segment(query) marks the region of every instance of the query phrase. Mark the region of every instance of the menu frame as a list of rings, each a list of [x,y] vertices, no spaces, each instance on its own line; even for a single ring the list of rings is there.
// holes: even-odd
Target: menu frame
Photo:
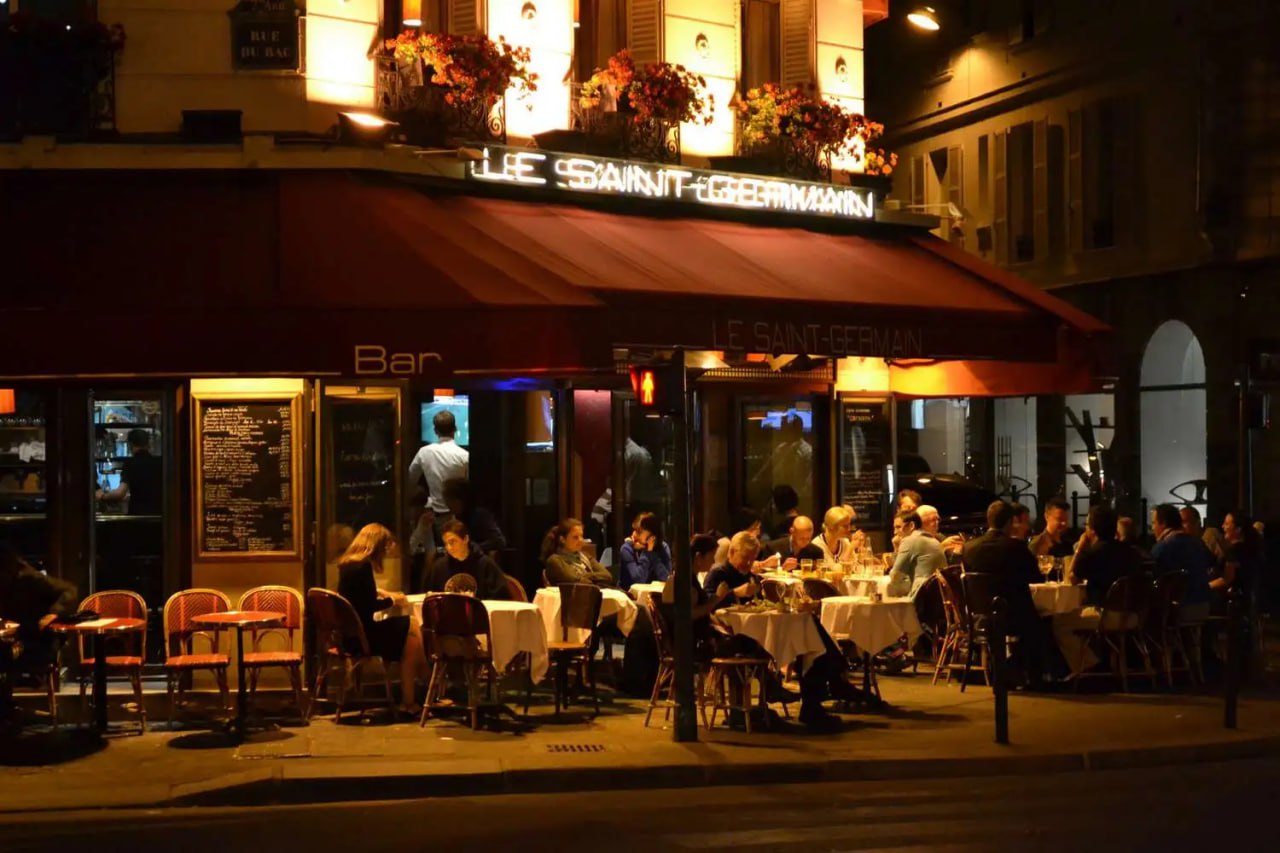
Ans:
[[[255,561],[270,560],[293,561],[303,559],[304,465],[304,445],[302,433],[306,428],[303,394],[293,392],[241,392],[229,391],[203,393],[192,397],[194,464],[193,536],[196,559],[202,561]],[[291,423],[290,464],[291,482],[290,487],[291,543],[285,550],[258,550],[236,551],[207,550],[203,520],[205,512],[204,500],[205,488],[203,462],[204,414],[209,405],[280,403],[289,405]]]
[[[861,528],[875,532],[886,532],[892,528],[892,501],[888,491],[890,470],[896,471],[897,446],[896,411],[896,399],[894,395],[860,395],[841,393],[837,399],[833,418],[836,428],[835,480],[833,484],[837,503],[846,501],[845,486],[846,468],[845,461],[847,446],[846,409],[850,407],[878,408],[877,419],[883,427],[887,441],[880,451],[885,458],[880,468],[880,477],[878,517],[870,518],[860,516],[856,524]]]

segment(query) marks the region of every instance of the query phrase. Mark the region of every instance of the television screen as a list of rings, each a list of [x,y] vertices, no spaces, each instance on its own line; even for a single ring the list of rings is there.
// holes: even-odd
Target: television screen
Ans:
[[[765,412],[761,422],[762,428],[779,429],[791,418],[798,418],[805,433],[812,432],[813,426],[813,411],[809,408],[793,408],[782,410],[773,410]]]
[[[425,443],[433,443],[438,440],[433,424],[433,418],[438,412],[448,411],[453,414],[457,427],[455,441],[462,446],[469,446],[469,398],[465,395],[442,396],[435,396],[433,401],[421,404],[421,440]]]

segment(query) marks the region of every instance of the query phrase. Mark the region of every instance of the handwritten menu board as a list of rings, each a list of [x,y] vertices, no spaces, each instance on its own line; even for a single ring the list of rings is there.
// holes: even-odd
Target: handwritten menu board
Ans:
[[[840,503],[851,505],[856,510],[859,528],[885,528],[885,471],[891,455],[892,439],[888,405],[882,401],[845,400],[841,404],[841,434]]]
[[[200,520],[200,552],[209,553],[295,552],[293,477],[293,409],[290,401],[239,402],[227,401],[204,401],[200,410],[200,460],[199,483],[202,516]]]
[[[339,399],[331,402],[330,445],[335,523],[347,525],[357,531],[366,524],[378,523],[395,530],[396,514],[396,483],[394,466],[397,431],[397,406],[395,399],[348,400]]]

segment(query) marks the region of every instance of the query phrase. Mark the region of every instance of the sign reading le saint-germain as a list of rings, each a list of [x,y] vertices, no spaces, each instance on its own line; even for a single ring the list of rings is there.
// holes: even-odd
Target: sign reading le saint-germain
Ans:
[[[467,174],[471,179],[547,189],[660,200],[686,204],[849,219],[874,219],[874,196],[870,190],[848,186],[687,168],[676,165],[641,162],[489,145],[480,160],[471,163]]]
[[[242,0],[228,13],[230,20],[232,63],[234,69],[255,71],[272,70],[296,71],[299,67],[299,22],[300,12],[294,0]]]

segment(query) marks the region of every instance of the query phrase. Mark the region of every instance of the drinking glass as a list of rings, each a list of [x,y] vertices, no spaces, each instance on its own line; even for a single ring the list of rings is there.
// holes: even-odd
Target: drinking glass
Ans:
[[[1054,557],[1043,555],[1037,558],[1039,572],[1047,579],[1054,569]]]
[[[814,570],[814,559],[802,559],[800,562],[801,576],[808,576],[812,574]]]

